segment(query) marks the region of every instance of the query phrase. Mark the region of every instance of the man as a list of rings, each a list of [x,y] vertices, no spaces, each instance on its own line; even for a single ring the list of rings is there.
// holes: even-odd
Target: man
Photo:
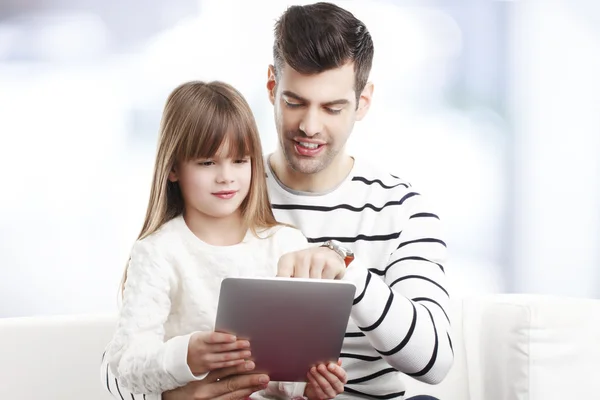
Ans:
[[[410,184],[348,154],[344,148],[355,124],[367,114],[373,93],[373,85],[368,81],[374,50],[370,35],[364,24],[347,11],[327,2],[312,5],[291,7],[281,17],[275,26],[274,63],[268,70],[267,90],[274,111],[279,143],[278,149],[268,157],[268,181],[270,198],[277,219],[298,226],[311,243],[324,245],[285,255],[278,265],[279,276],[319,278],[332,273],[354,283],[357,291],[341,355],[342,365],[348,377],[342,398],[404,399],[404,374],[429,383],[439,383],[445,376],[454,362],[447,309],[449,298],[445,285],[444,261],[446,256],[446,245],[440,236],[440,221]],[[163,395],[163,400],[199,398],[241,399],[260,388],[260,375],[240,375],[241,366],[213,372],[204,379]],[[119,388],[108,368],[103,364],[107,385],[116,398],[137,398]],[[346,271],[338,271],[344,264],[326,264],[324,255],[337,252],[347,265]],[[337,392],[332,388],[321,393],[320,398],[333,398]]]

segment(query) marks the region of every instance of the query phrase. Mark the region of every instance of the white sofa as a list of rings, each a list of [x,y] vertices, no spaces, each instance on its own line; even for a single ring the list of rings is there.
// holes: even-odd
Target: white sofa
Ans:
[[[600,398],[600,301],[525,295],[490,295],[454,300],[451,311],[453,320],[455,361],[453,368],[443,383],[435,386],[425,385],[408,378],[409,389],[406,395],[431,394],[445,400],[583,400]],[[75,315],[67,316],[0,319],[0,399],[31,400],[43,399],[60,400],[108,400],[112,398],[101,387],[99,370],[100,360],[104,347],[111,337],[115,319],[114,315]]]

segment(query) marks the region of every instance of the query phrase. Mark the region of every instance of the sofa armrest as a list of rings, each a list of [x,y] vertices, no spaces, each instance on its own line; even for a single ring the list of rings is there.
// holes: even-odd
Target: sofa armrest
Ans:
[[[468,346],[479,345],[479,349],[469,349],[474,362],[469,363],[470,381],[473,390],[472,397],[488,400],[517,400],[586,399],[597,398],[600,392],[600,380],[597,375],[600,370],[600,300],[531,295],[495,295],[487,297],[474,299],[478,304],[472,304],[470,309],[479,311],[470,313],[470,336],[480,336]]]
[[[100,382],[100,369],[102,353],[112,336],[116,321],[115,315],[106,315],[75,315],[28,317],[0,319],[0,399],[36,400],[41,398],[54,399],[108,400],[112,398]]]

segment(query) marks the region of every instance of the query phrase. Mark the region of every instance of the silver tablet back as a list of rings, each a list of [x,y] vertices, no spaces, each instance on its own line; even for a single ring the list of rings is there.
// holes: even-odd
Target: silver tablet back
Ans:
[[[311,366],[332,361],[336,362],[339,357],[355,293],[355,286],[349,282],[325,280],[269,278],[227,278],[222,281],[215,328],[216,331],[227,332],[249,340],[253,359],[256,364],[255,372],[267,373],[272,381],[306,381],[306,375]]]

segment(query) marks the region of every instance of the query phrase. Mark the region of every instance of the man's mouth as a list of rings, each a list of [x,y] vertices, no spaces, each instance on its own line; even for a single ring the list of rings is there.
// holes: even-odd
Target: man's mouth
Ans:
[[[316,143],[302,142],[295,142],[299,145],[305,148],[310,149],[317,149],[319,146],[320,145]]]
[[[294,147],[297,154],[304,157],[313,157],[318,155],[326,145],[326,144],[322,142],[310,141],[298,140],[294,140]]]

